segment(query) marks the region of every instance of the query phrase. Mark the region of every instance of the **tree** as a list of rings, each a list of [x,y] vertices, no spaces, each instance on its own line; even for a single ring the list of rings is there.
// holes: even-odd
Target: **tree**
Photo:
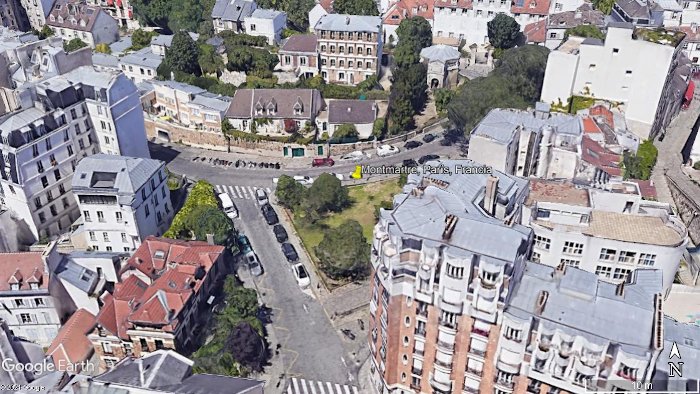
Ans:
[[[394,51],[394,58],[397,68],[405,68],[412,64],[417,64],[420,60],[420,51],[424,48],[432,45],[432,31],[429,23],[422,17],[413,17],[402,20],[396,32],[398,39],[398,43]]]
[[[595,25],[580,25],[575,27],[567,29],[564,35],[564,40],[568,39],[569,36],[574,36],[587,38],[591,38],[604,39],[605,37],[604,33]]]
[[[54,32],[49,26],[45,24],[40,31],[34,30],[34,34],[36,34],[41,40],[54,36]]]
[[[395,69],[394,80],[391,89],[389,101],[389,114],[390,124],[389,130],[390,134],[397,134],[408,130],[413,127],[414,123],[413,116],[424,109],[428,97],[426,80],[427,76],[427,69],[425,65],[421,63],[417,63],[406,67],[405,69],[399,68]]]
[[[513,84],[512,89],[525,99],[525,100],[534,104],[539,99],[543,84],[549,51],[546,47],[535,45],[525,45],[505,51],[494,74],[505,77]]]
[[[515,19],[503,13],[498,13],[492,20],[487,23],[487,30],[490,44],[496,48],[506,49],[514,47],[516,45],[517,39],[520,33],[520,26]]]
[[[615,0],[593,0],[592,2],[594,7],[605,14],[608,15],[611,13]]]
[[[354,142],[358,140],[359,134],[354,124],[342,124],[336,128],[332,136],[332,141],[338,143]]]
[[[438,112],[442,112],[446,111],[448,106],[450,102],[454,96],[455,92],[451,90],[447,89],[437,89],[433,91],[436,108]]]
[[[377,4],[374,0],[335,0],[333,3],[333,11],[339,14],[362,15],[378,16],[379,12]]]
[[[104,43],[100,43],[95,46],[95,52],[107,54],[111,54],[111,48],[108,44]]]
[[[384,118],[378,118],[374,121],[372,135],[377,139],[381,138],[385,131],[386,123],[386,119]]]
[[[315,0],[287,0],[287,5],[284,9],[287,13],[287,18],[288,26],[300,32],[306,32],[309,28],[308,12],[316,5]],[[272,7],[275,9],[280,9],[278,8]]]
[[[182,30],[192,32],[198,31],[200,23],[201,23],[204,17],[204,10],[201,3],[197,0],[180,0],[175,2],[168,16],[168,28],[175,33]]]
[[[277,187],[275,191],[275,194],[280,204],[285,207],[291,209],[295,209],[300,206],[300,205],[304,199],[306,188],[291,177],[287,175],[281,175],[278,180]]]
[[[234,350],[233,356],[239,363],[256,372],[261,372],[264,364],[267,358],[267,349],[265,341],[251,325],[247,322],[241,322],[232,330],[226,342],[226,348]]]
[[[142,29],[136,29],[132,34],[131,39],[132,43],[131,48],[133,50],[139,50],[150,45],[152,39],[157,33],[150,31],[146,31]]]
[[[651,172],[656,162],[658,154],[658,149],[653,144],[653,140],[645,140],[638,148],[636,156],[628,152],[623,155],[624,179],[632,179],[647,180],[651,177]]]
[[[348,189],[342,186],[340,180],[335,176],[327,173],[323,173],[316,179],[308,190],[305,200],[308,203],[307,208],[312,209],[316,212],[321,214],[330,211],[337,212],[349,205],[350,201]]]
[[[217,207],[207,206],[198,206],[188,215],[185,226],[189,230],[193,233],[196,239],[204,241],[207,240],[207,235],[212,234],[214,238],[214,242],[218,245],[227,245],[230,237],[233,231],[233,224],[226,214]]]
[[[200,69],[198,62],[199,51],[196,44],[187,32],[179,31],[173,37],[171,46],[166,52],[165,61],[170,68],[174,71],[180,71],[185,73],[199,75]]]
[[[223,60],[220,55],[216,52],[216,48],[214,46],[207,44],[201,44],[199,47],[198,63],[200,67],[202,74],[218,74],[224,69],[224,65]]]
[[[64,42],[64,51],[68,52],[72,52],[74,51],[88,46],[87,44],[78,38],[74,38],[68,42]]]
[[[314,248],[314,252],[318,259],[320,264],[320,268],[325,274],[334,279],[350,278],[355,279],[366,276],[369,271],[369,264],[370,246],[363,234],[361,225],[356,220],[348,220],[338,226],[339,227],[328,229],[319,245]]]

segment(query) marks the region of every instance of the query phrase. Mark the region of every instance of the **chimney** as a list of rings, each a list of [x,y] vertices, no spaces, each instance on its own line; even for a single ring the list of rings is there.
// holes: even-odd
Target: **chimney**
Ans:
[[[560,278],[565,274],[566,268],[566,264],[563,262],[561,262],[557,267],[553,273],[553,276],[556,277]]]
[[[497,192],[498,188],[497,189],[499,178],[492,175],[487,178],[486,182],[485,191],[485,195],[483,204],[483,208],[486,210],[489,215],[493,216],[495,213],[495,209]]]
[[[349,25],[350,23],[350,17],[348,16],[346,16],[346,25]]]
[[[212,234],[208,234],[206,235],[207,239],[207,243],[211,245],[215,245],[214,239],[214,235]]]
[[[351,113],[351,109],[352,111],[351,107],[348,107],[347,110],[348,113]]]
[[[455,228],[459,218],[452,214],[448,214],[445,218],[445,227],[442,235],[442,239],[446,241],[450,240]]]
[[[537,301],[535,307],[535,314],[539,316],[541,316],[545,308],[549,293],[547,293],[549,292],[542,290],[538,296]]]
[[[145,376],[143,368],[142,359],[140,358],[139,357],[136,361],[138,367],[140,383],[140,387],[144,387],[145,385]]]
[[[624,295],[624,285],[625,285],[624,281],[622,282],[621,282],[616,285],[616,289],[615,294],[618,296],[623,297]]]

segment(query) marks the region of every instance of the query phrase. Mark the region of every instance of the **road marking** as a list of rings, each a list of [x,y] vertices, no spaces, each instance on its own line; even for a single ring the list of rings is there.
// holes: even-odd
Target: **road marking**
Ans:
[[[247,199],[248,199],[247,189],[245,187],[241,187],[241,188],[243,192],[244,197],[242,198]]]
[[[309,386],[311,390],[311,394],[317,394],[316,391],[315,384],[312,383],[314,382],[309,382]]]
[[[300,392],[298,387],[298,383],[297,379],[293,379],[293,384],[296,392]],[[304,391],[305,393],[305,390]]]
[[[339,393],[337,394],[342,394],[342,390],[340,385],[339,384],[335,384],[336,391],[335,392]]]
[[[251,198],[253,198],[255,196],[255,192],[254,190],[255,188],[249,186],[248,189],[248,190],[250,193]]]
[[[346,368],[348,367],[346,361],[343,356],[340,356],[340,358],[343,364]]]
[[[309,313],[309,312],[308,308],[306,304],[302,304],[303,308],[304,308],[305,312]]]
[[[237,198],[242,198],[242,196],[241,192],[239,188],[239,186],[235,186],[236,194],[239,197]]]
[[[228,193],[232,198],[236,198],[236,194],[235,194],[233,186],[227,186],[228,192]]]
[[[220,185],[215,185],[216,189],[218,194],[222,193],[222,187],[224,186]]]
[[[350,388],[346,385],[344,387],[343,385],[344,393],[345,394],[351,394]]]
[[[327,382],[327,385],[329,393],[333,393],[334,392],[333,387],[331,382]]]

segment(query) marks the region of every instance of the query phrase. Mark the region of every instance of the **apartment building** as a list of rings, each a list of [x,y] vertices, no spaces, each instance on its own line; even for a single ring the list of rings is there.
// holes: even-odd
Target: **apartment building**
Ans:
[[[207,302],[215,285],[226,273],[224,247],[197,241],[189,242],[152,237],[146,238],[121,271],[121,282],[116,285],[113,293],[104,298],[104,305],[97,316],[97,328],[88,336],[99,358],[101,371],[111,368],[121,359],[128,356],[140,357],[162,349],[174,349],[180,352],[193,350],[195,334],[201,327],[202,314],[210,313],[210,307]]]
[[[317,49],[317,36],[313,34],[297,34],[288,38],[278,51],[279,61],[278,66],[280,70],[293,72],[300,77],[311,78],[319,73],[319,61]]]
[[[675,27],[680,25],[681,23],[683,9],[679,3],[675,1],[634,0],[633,0],[617,0],[613,5],[611,15],[611,21],[631,23],[636,27]]]
[[[229,30],[239,33],[244,32],[244,24],[245,18],[251,16],[253,12],[257,9],[257,5],[255,1],[251,0],[217,0],[212,10],[212,17],[214,28],[216,34]]]
[[[81,40],[93,48],[98,44],[102,43],[111,44],[119,39],[119,26],[116,20],[100,7],[87,4],[85,0],[59,0],[54,4],[46,22],[52,29],[56,36],[60,37],[67,41],[77,38]]]
[[[0,0],[0,25],[13,30],[24,31],[30,30],[29,20],[26,12],[18,0]]]
[[[164,162],[158,160],[98,154],[81,160],[76,169],[72,184],[72,190],[82,215],[83,222],[78,231],[91,250],[127,252],[136,250],[145,238],[152,235],[159,236],[168,230],[174,214],[170,200],[170,196]]]
[[[531,230],[519,224],[520,208],[527,195],[527,181],[496,171],[488,173],[482,165],[468,160],[443,160],[430,163],[438,169],[441,164],[453,172],[429,174],[419,168],[418,173],[408,175],[408,181],[402,192],[394,197],[392,210],[381,210],[372,241],[372,296],[370,304],[369,342],[372,363],[371,376],[375,388],[381,393],[419,392],[426,393],[447,393],[460,392],[464,381],[468,353],[485,355],[498,335],[498,330],[489,328],[502,320],[503,308],[510,300],[518,279],[522,274],[529,247]],[[475,331],[483,334],[472,340]],[[483,392],[492,392],[485,384]]]
[[[488,333],[496,337],[496,343],[489,343],[483,358],[476,351],[468,355],[465,391],[469,393],[489,392],[504,393],[538,393],[633,392],[651,380],[657,358],[664,347],[663,316],[660,273],[654,270],[638,271],[629,284],[616,285],[599,281],[594,274],[573,268],[557,269],[529,262],[499,325],[490,327]],[[483,336],[486,332],[471,333],[472,338]]]
[[[685,35],[681,32],[635,28],[628,24],[611,23],[608,27],[605,41],[572,37],[549,55],[541,96],[542,101],[549,103],[567,102],[568,97],[579,95],[619,103],[629,129],[642,139],[653,138],[663,132],[671,120],[678,112],[688,85],[689,73],[688,61],[682,52],[682,43]],[[656,59],[652,63],[647,59]]]
[[[605,25],[605,14],[598,10],[594,9],[590,3],[584,3],[575,10],[571,11],[555,13],[548,16],[545,23],[546,32],[544,42],[546,47],[552,50],[556,49],[564,40],[566,34],[566,30],[585,25],[593,25],[604,31]]]
[[[288,135],[292,132],[302,129],[308,124],[315,125],[321,110],[325,108],[326,104],[318,90],[312,89],[238,89],[235,93],[230,106],[226,114],[227,118],[235,129],[247,132],[253,132],[264,135]]]
[[[327,110],[322,111],[319,115],[317,121],[321,133],[327,133],[331,139],[336,130],[341,126],[345,124],[353,125],[357,131],[357,138],[363,140],[371,137],[375,120],[380,116],[377,103],[371,100],[349,100],[331,99],[327,101]]]
[[[53,7],[55,0],[20,0],[20,3],[26,12],[31,28],[41,31]]]
[[[146,81],[155,79],[157,75],[157,70],[163,60],[163,56],[160,55],[153,52],[152,48],[149,46],[128,54],[122,57],[118,60],[119,66],[123,73],[136,84]]]
[[[98,6],[109,14],[113,18],[117,21],[119,27],[130,30],[134,30],[140,27],[138,20],[136,19],[133,11],[133,7],[130,0],[87,0],[88,4]]]
[[[389,45],[395,45],[398,41],[398,37],[396,34],[396,30],[400,24],[404,19],[417,16],[421,16],[433,26],[434,1],[426,0],[392,0],[386,5],[386,9],[382,9],[382,18],[383,42]]]
[[[58,310],[59,306],[49,292],[49,275],[46,256],[41,252],[0,253],[0,301],[4,306],[0,311],[0,317],[15,335],[36,343],[44,347],[48,347],[61,326],[61,317]]]
[[[287,14],[284,12],[278,11],[271,9],[265,9],[257,8],[249,16],[244,19],[244,30],[247,35],[266,37],[269,45],[278,45],[282,37],[282,32],[287,26]]]
[[[567,181],[553,181],[531,180],[529,196],[523,208],[522,224],[529,226],[535,231],[531,260],[552,267],[566,265],[597,274],[601,279],[618,283],[630,281],[632,271],[652,269],[659,270],[663,275],[662,289],[664,293],[670,290],[688,241],[687,229],[668,204],[643,200],[638,185],[633,182],[612,183],[607,190],[580,188]]]
[[[314,27],[314,31],[318,38],[318,52],[320,56],[321,74],[327,83],[335,83],[355,85],[370,77],[379,73],[382,53],[382,23],[380,17],[336,14],[328,14],[321,17]]]

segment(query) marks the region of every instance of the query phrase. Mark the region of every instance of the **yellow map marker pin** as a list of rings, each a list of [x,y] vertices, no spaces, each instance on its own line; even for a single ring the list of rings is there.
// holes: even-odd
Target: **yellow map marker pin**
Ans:
[[[356,179],[361,179],[362,177],[362,167],[359,165],[357,165],[353,173],[351,173],[351,178]]]

